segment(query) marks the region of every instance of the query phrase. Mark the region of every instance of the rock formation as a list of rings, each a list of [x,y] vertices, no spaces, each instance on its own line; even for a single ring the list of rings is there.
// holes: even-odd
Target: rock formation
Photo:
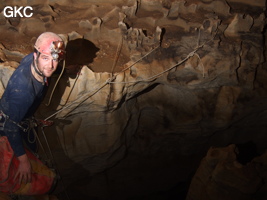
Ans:
[[[202,161],[193,179],[186,199],[191,200],[195,199],[198,200],[209,200],[214,199],[218,200],[223,199],[232,200],[243,199],[241,200],[250,199],[264,199],[267,197],[266,182],[266,174],[267,170],[266,159],[266,153],[260,156],[255,158],[250,162],[243,165],[239,162],[237,158],[239,154],[245,152],[239,152],[239,149],[234,145],[229,145],[228,147],[220,148],[210,148],[206,156]]]
[[[10,1],[0,3],[0,11],[6,6],[24,6],[29,5],[33,7],[33,16],[29,18],[7,18],[0,14],[0,92],[2,93],[12,72],[18,65],[22,57],[31,52],[36,37],[44,31],[53,31],[61,35],[67,43],[67,54],[64,73],[56,85],[58,75],[53,76],[50,90],[36,116],[43,119],[54,120],[54,125],[44,129],[55,160],[70,197],[76,199],[74,194],[79,194],[81,199],[98,197],[98,199],[136,199],[160,197],[164,198],[168,195],[179,195],[186,192],[190,181],[201,160],[211,146],[223,147],[233,144],[252,142],[257,146],[257,152],[262,155],[266,148],[266,111],[267,107],[266,78],[266,2],[262,0],[257,1],[239,0],[123,0],[109,1],[103,0],[93,1],[47,0],[45,1]],[[256,190],[244,194],[244,199],[249,199]],[[192,185],[197,188],[198,182],[193,179]],[[40,138],[44,139],[40,131]],[[59,188],[61,192],[65,189]]]

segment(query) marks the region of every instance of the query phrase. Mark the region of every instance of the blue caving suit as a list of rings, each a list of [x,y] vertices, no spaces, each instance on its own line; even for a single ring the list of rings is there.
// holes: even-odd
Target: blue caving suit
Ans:
[[[0,131],[0,135],[7,137],[12,148],[14,152],[17,157],[25,154],[23,143],[23,139],[27,145],[32,151],[36,150],[36,144],[29,143],[28,138],[29,137],[32,139],[34,136],[32,132],[29,136],[18,126],[14,123],[11,122],[11,120],[17,123],[19,123],[27,118],[32,117],[34,113],[40,104],[44,96],[47,89],[46,85],[36,80],[31,71],[31,65],[33,61],[33,52],[23,58],[19,66],[14,72],[9,80],[8,84],[0,101],[0,110],[2,110],[5,115],[9,116],[10,120],[6,119],[3,131]]]

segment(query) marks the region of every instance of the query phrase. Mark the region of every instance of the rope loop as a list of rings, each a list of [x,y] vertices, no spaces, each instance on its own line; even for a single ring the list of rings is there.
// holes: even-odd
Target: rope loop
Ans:
[[[129,69],[141,60],[146,57],[154,51],[159,47],[160,47],[160,44],[158,45],[149,52],[136,61],[128,67],[124,69],[118,73],[114,75],[113,74],[113,69],[112,72],[112,77],[108,78],[99,88],[93,91],[90,91],[86,93],[72,102],[65,106],[59,110],[58,110],[53,114],[46,118],[45,120],[47,120],[59,113],[68,108],[82,98],[86,97],[84,98],[86,99],[81,100],[81,102],[85,102],[84,101],[92,96],[102,89],[108,84],[126,84],[130,83],[147,82],[152,80],[153,79],[158,77],[167,72],[180,65],[196,54],[196,52],[206,44],[211,41],[215,38],[216,34],[210,40],[205,42],[201,44],[199,44],[200,36],[201,35],[199,35],[197,43],[197,47],[192,51],[182,60],[175,64],[169,68],[157,74],[145,79],[136,81],[124,82],[115,82],[114,79],[115,81],[117,75],[124,72]],[[120,49],[118,47],[117,53]],[[199,54],[198,57],[200,59]],[[204,71],[203,69],[203,73],[204,75]]]

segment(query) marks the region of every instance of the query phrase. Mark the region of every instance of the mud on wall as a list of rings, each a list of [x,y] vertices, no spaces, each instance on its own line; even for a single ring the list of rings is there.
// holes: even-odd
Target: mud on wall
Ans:
[[[265,34],[266,8],[265,1],[230,0],[226,1],[192,1],[157,0],[127,1],[78,1],[74,2],[67,1],[21,1],[20,6],[31,5],[34,10],[33,18],[5,18],[2,13],[0,17],[0,51],[2,92],[7,82],[6,74],[9,69],[16,67],[23,56],[32,51],[32,45],[42,31],[53,31],[60,34],[69,45],[73,44],[67,53],[66,70],[55,90],[50,106],[42,105],[37,114],[40,118],[48,118],[59,109],[64,109],[54,116],[55,124],[48,134],[54,149],[60,148],[69,159],[81,165],[92,174],[102,171],[116,164],[130,152],[153,157],[169,155],[180,156],[202,155],[211,146],[223,146],[233,143],[242,143],[253,141],[261,154],[266,148],[264,141],[266,137],[266,67]],[[17,1],[9,1],[8,5],[19,5]],[[56,133],[60,141],[51,141]],[[2,2],[0,6],[1,11],[8,3]],[[192,166],[186,173],[190,174],[196,166]],[[49,101],[48,95],[43,104]],[[57,82],[55,76],[52,82]]]

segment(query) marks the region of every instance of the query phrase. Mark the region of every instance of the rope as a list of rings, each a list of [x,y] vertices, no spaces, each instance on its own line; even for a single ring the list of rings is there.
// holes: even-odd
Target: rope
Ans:
[[[42,144],[38,135],[35,129],[33,127],[33,132],[35,136],[37,139],[38,143],[39,143],[41,148],[45,155],[47,160],[49,160],[49,157],[47,153],[44,148],[43,144]]]
[[[112,79],[113,81],[118,75],[119,74],[127,70],[132,67],[132,66],[157,49],[160,45],[158,45],[149,52],[136,61],[128,67],[124,69],[120,72],[119,73],[114,75],[110,78],[105,81],[102,86],[101,86],[95,90],[91,91],[88,92],[78,98],[74,101],[65,106],[46,118],[45,121],[49,120],[49,119],[66,109],[71,106],[79,100],[85,97],[86,97],[85,99],[81,101],[78,105],[79,105],[86,100],[92,96],[106,86],[107,84],[112,83]],[[88,96],[86,95],[91,94]],[[92,94],[89,93],[93,92],[92,93]]]
[[[90,91],[81,96],[69,104],[55,112],[55,113],[47,117],[45,120],[49,120],[51,118],[69,107],[75,103],[79,100],[85,97],[87,97],[78,103],[80,104],[76,105],[78,106],[92,96],[103,88],[108,84],[124,84],[131,83],[146,82],[152,79],[156,78],[178,66],[179,65],[180,65],[190,58],[191,57],[195,55],[197,51],[201,48],[207,43],[213,40],[217,34],[217,31],[211,39],[207,41],[200,45],[199,46],[200,37],[200,33],[199,31],[198,36],[197,47],[187,55],[184,59],[179,62],[175,64],[171,67],[165,70],[164,71],[150,77],[142,80],[126,82],[114,82],[114,81],[119,74],[124,72],[130,68],[145,57],[147,56],[157,49],[160,45],[160,44],[154,48],[149,52],[136,61],[128,67],[124,69],[118,73],[114,75],[110,78],[105,81],[102,86],[101,86],[97,89],[93,91]],[[204,75],[204,66],[203,68],[203,77]],[[200,60],[199,54],[198,57]],[[91,94],[88,96],[86,95]]]
[[[119,56],[122,48],[123,40],[123,36],[122,36],[119,44],[118,45],[115,58],[114,61],[111,72],[112,72],[112,76],[116,65],[118,61]]]
[[[110,82],[108,83],[117,84],[122,84],[133,83],[146,82],[150,80],[158,77],[169,71],[185,62],[186,61],[191,57],[193,57],[194,55],[198,55],[197,56],[200,61],[201,65],[203,68],[202,76],[205,77],[204,70],[204,66],[202,62],[201,61],[200,57],[196,52],[201,48],[207,43],[213,40],[217,33],[211,38],[213,39],[207,40],[209,41],[202,43],[204,44],[199,45],[200,37],[200,31],[198,35],[197,47],[192,51],[182,60],[175,64],[171,67],[157,74],[152,76],[145,79],[140,80],[136,81],[122,82]],[[130,67],[126,68],[126,70],[131,67],[136,63],[135,61],[135,63],[130,66]],[[153,49],[149,54],[150,53],[156,49]],[[147,56],[148,54],[144,55]],[[143,58],[144,57],[140,58],[143,59]],[[140,59],[137,61],[138,62]]]
[[[59,178],[62,184],[62,186],[64,190],[65,195],[66,195],[68,200],[70,200],[70,198],[67,191],[66,190],[65,184],[61,177],[60,173],[57,167],[57,163],[56,162],[53,154],[48,141],[44,131],[44,126],[41,126],[41,131],[45,141],[47,147],[50,155],[51,157],[52,164],[57,171],[57,173],[59,176]],[[46,155],[47,157],[47,153],[45,153]]]
[[[127,70],[137,63],[144,58],[150,54],[157,49],[160,45],[160,44],[154,48],[149,52],[137,60],[132,64],[128,67],[124,69],[120,72],[117,74],[119,74]]]
[[[65,60],[64,58],[63,65],[63,66],[60,74],[55,84],[55,86],[54,86],[49,99],[48,103],[44,105],[49,106],[50,105],[52,97],[54,93],[56,87],[64,71],[65,65]]]
[[[67,103],[71,95],[71,93],[72,93],[78,79],[81,74],[81,67],[78,72],[72,87],[66,99],[66,102],[62,104],[59,105],[61,106],[65,106]]]
[[[118,75],[119,74],[127,70],[133,66],[135,64],[151,53],[161,45],[159,45],[153,49],[142,57],[136,61],[134,63],[117,74],[113,75],[114,76],[106,80],[103,85],[94,91],[90,91],[87,93],[86,93],[72,102],[68,105],[55,112],[55,113],[46,118],[45,121],[50,119],[51,118],[69,107],[78,101],[86,96],[86,98],[80,102],[79,103],[77,106],[78,106],[86,100],[92,96],[99,91],[108,84],[113,83],[133,83],[144,82],[151,79],[155,78],[169,71],[178,65],[182,64],[184,62],[189,58],[193,56],[194,54],[200,47],[189,53],[187,57],[181,61],[170,68],[160,73],[146,79],[141,80],[137,81],[129,82],[115,82],[111,81],[114,80]],[[87,95],[92,92],[93,93],[88,96]]]
[[[33,119],[28,119],[24,122],[22,122],[23,125],[28,126],[28,128],[24,130],[27,130],[27,139],[30,144],[33,144],[37,141],[35,140],[39,140],[38,136],[34,131],[34,136],[33,140],[30,139],[31,131],[31,130],[35,131],[35,128],[37,125],[34,121]]]
[[[44,126],[41,126],[41,131],[43,135],[44,139],[46,143],[46,145],[48,149],[50,155],[53,163],[51,164],[55,164],[54,165],[56,168],[55,160],[53,155],[49,144],[46,136],[44,132]]]
[[[113,72],[116,65],[118,58],[120,50],[121,52],[122,40],[121,42],[118,46],[115,59],[112,68],[112,77],[108,79],[98,88],[92,91],[90,91],[86,93],[67,105],[57,111],[53,114],[47,117],[45,120],[46,121],[48,120],[59,113],[73,105],[74,103],[78,102],[78,103],[77,107],[89,98],[101,90],[108,84],[122,84],[131,83],[146,82],[150,80],[154,79],[160,76],[176,67],[180,65],[196,54],[199,59],[201,64],[203,68],[203,78],[204,76],[204,67],[201,61],[200,56],[195,53],[207,43],[213,39],[216,35],[215,33],[214,37],[210,40],[206,42],[205,42],[201,45],[199,45],[200,35],[200,31],[198,37],[197,47],[192,51],[182,60],[175,64],[169,68],[159,73],[145,79],[137,81],[127,82],[114,82],[114,81],[119,74],[124,72],[129,69],[134,65],[145,57],[147,56],[157,49],[160,45],[160,44],[154,48],[149,52],[136,61],[128,67],[124,69],[118,73],[114,75]],[[55,165],[56,168],[56,163],[52,152],[45,134],[44,131],[44,126],[42,126],[41,129],[44,138],[50,154],[54,165]],[[56,86],[63,72],[63,70],[62,71],[51,94],[48,104],[49,105]],[[64,190],[67,196],[67,199],[70,199],[66,190],[65,187],[63,180],[61,180],[63,185]],[[34,133],[42,148],[44,151],[44,149],[38,137],[36,132],[34,130]],[[65,61],[64,59],[63,69],[64,69],[65,65]],[[78,75],[77,80],[79,77]]]
[[[88,93],[92,92],[91,91],[81,96],[74,101],[70,103],[64,107],[57,111],[53,114],[46,118],[45,121],[49,120],[51,118],[57,114],[61,112],[65,109],[66,109],[75,103],[79,100],[83,98],[88,95]],[[108,84],[108,81],[112,79],[111,78],[109,79],[100,87],[93,91],[91,95],[90,95],[85,99],[80,102],[79,105],[86,100],[92,96],[99,91]]]
[[[110,82],[108,83],[117,84],[124,84],[131,83],[146,82],[150,80],[158,77],[159,76],[160,76],[165,73],[171,70],[177,66],[182,64],[183,63],[191,57],[194,56],[195,52],[199,49],[195,49],[195,50],[189,53],[186,58],[185,58],[179,62],[175,64],[171,67],[157,74],[152,76],[145,79],[140,80],[136,81],[122,82]]]

